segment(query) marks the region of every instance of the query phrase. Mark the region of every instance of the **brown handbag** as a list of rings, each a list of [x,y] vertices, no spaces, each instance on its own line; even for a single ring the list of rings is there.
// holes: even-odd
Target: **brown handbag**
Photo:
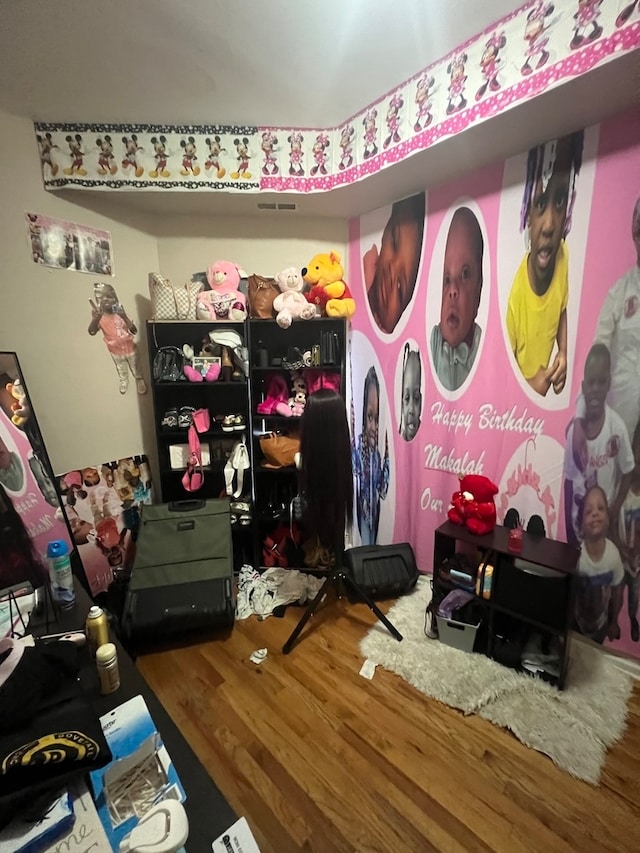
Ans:
[[[248,294],[249,316],[253,319],[272,319],[275,315],[273,308],[273,303],[280,290],[277,285],[274,278],[266,278],[257,274],[254,274],[248,277]]]
[[[264,458],[261,463],[263,467],[270,468],[276,468],[289,467],[295,465],[295,454],[300,451],[300,440],[299,435],[295,433],[287,435],[279,433],[271,433],[260,438],[260,445]]]

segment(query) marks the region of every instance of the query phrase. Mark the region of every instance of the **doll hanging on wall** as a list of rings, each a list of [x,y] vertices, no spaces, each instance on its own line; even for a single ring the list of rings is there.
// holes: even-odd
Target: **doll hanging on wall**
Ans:
[[[92,319],[87,332],[91,335],[96,335],[99,329],[103,334],[103,338],[116,367],[119,379],[119,389],[121,394],[125,394],[129,386],[129,370],[134,377],[138,394],[145,394],[147,390],[139,364],[137,348],[134,336],[137,332],[137,327],[128,317],[123,306],[119,301],[115,290],[111,284],[96,282],[94,286],[95,303],[91,298]]]

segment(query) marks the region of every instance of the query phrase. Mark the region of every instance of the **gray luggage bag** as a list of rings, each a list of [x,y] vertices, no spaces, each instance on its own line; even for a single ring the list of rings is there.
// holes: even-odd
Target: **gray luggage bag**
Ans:
[[[232,539],[228,499],[203,500],[193,499],[158,505],[144,505],[136,547],[136,554],[126,597],[121,627],[125,641],[133,645],[174,638],[189,633],[233,626],[235,615]]]

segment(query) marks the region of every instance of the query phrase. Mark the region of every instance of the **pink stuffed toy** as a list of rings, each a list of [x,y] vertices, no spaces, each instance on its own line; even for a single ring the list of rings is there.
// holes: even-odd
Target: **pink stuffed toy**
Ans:
[[[211,290],[202,292],[198,295],[196,309],[197,320],[226,320],[236,322],[243,322],[247,317],[246,296],[239,291],[241,272],[238,266],[231,262],[222,260],[212,263],[207,272],[207,279]]]
[[[453,493],[447,515],[451,522],[467,527],[473,534],[480,535],[488,533],[495,527],[496,519],[496,511],[494,501],[494,497],[499,491],[498,487],[485,476],[469,474],[460,478],[460,490]]]

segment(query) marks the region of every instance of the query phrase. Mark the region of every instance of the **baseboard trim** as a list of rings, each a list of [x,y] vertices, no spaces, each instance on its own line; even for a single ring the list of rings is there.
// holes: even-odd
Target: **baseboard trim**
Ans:
[[[572,633],[572,642],[577,642],[599,648],[606,653],[617,667],[634,679],[640,681],[640,660],[616,652],[608,648],[604,648],[598,644],[596,644],[580,635],[576,633]]]

